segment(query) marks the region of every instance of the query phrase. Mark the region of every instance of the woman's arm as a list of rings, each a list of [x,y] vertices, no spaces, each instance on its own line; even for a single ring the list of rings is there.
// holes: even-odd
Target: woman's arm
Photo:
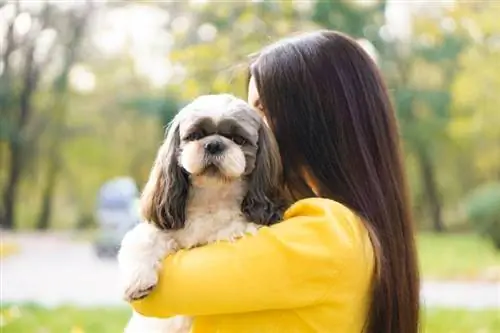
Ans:
[[[339,279],[349,279],[349,275],[371,274],[373,263],[371,246],[365,247],[369,241],[366,231],[357,217],[344,206],[326,199],[307,199],[299,202],[291,207],[285,215],[286,221],[269,228],[262,228],[256,235],[243,238],[234,243],[222,242],[187,251],[181,251],[165,259],[158,284],[155,289],[147,298],[132,303],[135,310],[145,316],[160,317],[167,317],[179,314],[194,316],[304,307],[322,301]]]

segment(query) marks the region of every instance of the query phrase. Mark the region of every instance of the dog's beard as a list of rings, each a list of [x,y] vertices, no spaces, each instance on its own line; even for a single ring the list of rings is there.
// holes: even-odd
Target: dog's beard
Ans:
[[[240,178],[245,171],[246,164],[245,155],[239,147],[235,146],[230,146],[226,151],[219,155],[207,155],[202,147],[195,142],[186,145],[182,150],[180,157],[180,164],[189,174],[197,176],[218,177],[228,179]]]

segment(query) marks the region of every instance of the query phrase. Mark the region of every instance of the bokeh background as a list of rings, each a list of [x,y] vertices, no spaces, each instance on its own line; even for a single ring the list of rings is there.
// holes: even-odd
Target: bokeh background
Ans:
[[[419,231],[418,242],[423,282],[423,331],[431,333],[500,333],[500,1],[490,0],[465,1],[357,0],[303,1],[52,1],[0,1],[0,146],[1,296],[0,331],[7,333],[120,332],[131,310],[121,301],[115,259],[99,254],[98,244],[115,242],[121,235],[118,227],[106,228],[99,213],[100,188],[107,182],[125,176],[140,190],[145,182],[167,123],[182,105],[201,93],[230,92],[246,99],[245,74],[249,56],[270,43],[289,34],[323,28],[340,30],[355,37],[376,60],[384,75],[398,113],[412,195],[413,210]],[[129,215],[135,210],[131,200]]]

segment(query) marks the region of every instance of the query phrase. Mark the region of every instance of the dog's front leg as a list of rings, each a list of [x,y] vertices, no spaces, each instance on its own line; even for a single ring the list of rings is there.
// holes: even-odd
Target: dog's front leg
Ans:
[[[128,301],[141,299],[147,296],[154,288],[157,284],[158,280],[158,270],[160,269],[161,261],[169,254],[177,251],[177,245],[175,241],[168,232],[162,231],[150,223],[143,222],[138,225],[127,233],[123,239],[120,250],[118,254],[118,261],[124,288],[124,299]]]

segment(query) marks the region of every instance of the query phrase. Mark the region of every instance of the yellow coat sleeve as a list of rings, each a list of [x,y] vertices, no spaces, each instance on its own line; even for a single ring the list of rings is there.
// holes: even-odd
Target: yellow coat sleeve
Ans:
[[[271,227],[261,228],[256,235],[245,237],[233,243],[223,242],[177,253],[168,257],[164,260],[158,284],[153,292],[146,298],[132,303],[133,308],[138,312],[149,317],[168,317],[176,315],[197,316],[249,312],[266,310],[299,308],[321,302],[334,286],[336,281],[360,274],[371,274],[373,264],[371,246],[366,247],[368,240],[366,231],[359,219],[347,208],[331,200],[314,198],[299,201],[286,212],[284,221]],[[368,266],[366,260],[366,254],[370,260]]]

